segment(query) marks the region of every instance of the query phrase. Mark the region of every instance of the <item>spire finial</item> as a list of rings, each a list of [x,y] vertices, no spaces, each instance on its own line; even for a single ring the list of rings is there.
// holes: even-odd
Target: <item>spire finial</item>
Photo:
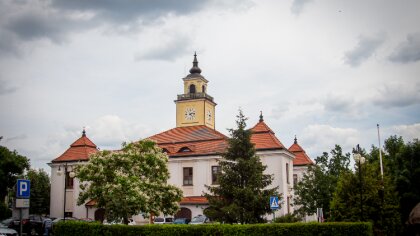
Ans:
[[[295,134],[294,143],[295,144],[297,144],[297,139]]]
[[[260,122],[264,121],[262,111],[260,111],[259,122]]]
[[[83,137],[87,136],[86,135],[85,127],[83,127],[82,136]]]
[[[201,73],[201,69],[198,66],[198,64],[197,55],[195,51],[194,55],[193,66],[190,70],[189,72],[192,74],[199,74]]]

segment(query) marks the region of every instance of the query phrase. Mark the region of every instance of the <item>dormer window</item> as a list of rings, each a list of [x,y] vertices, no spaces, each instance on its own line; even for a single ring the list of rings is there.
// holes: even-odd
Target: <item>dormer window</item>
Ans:
[[[189,87],[189,93],[196,93],[196,88],[194,84],[191,84]]]
[[[191,152],[191,149],[187,147],[181,147],[183,148],[179,149],[178,153],[185,152]]]
[[[162,150],[163,153],[169,153],[168,149],[164,148]]]

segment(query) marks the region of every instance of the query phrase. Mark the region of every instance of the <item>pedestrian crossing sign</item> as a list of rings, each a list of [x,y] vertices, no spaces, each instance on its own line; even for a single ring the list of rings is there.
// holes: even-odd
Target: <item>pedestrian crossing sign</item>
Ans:
[[[271,196],[270,199],[270,207],[272,210],[279,209],[279,200],[277,196]]]

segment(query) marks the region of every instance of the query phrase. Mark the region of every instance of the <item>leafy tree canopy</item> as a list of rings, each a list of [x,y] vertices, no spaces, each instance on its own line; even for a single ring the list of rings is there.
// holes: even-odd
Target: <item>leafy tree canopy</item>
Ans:
[[[15,185],[19,175],[23,174],[25,170],[28,170],[30,166],[30,162],[28,158],[24,156],[18,154],[17,151],[11,151],[7,148],[3,146],[0,146],[0,201],[4,201],[4,200],[8,193],[8,189],[12,189]]]
[[[402,137],[392,136],[385,141],[385,150],[386,154],[384,158],[384,173],[389,172],[397,190],[400,203],[401,224],[405,224],[407,222],[410,211],[414,208],[416,204],[420,202],[420,143],[418,139],[414,139],[412,142],[404,143]]]
[[[383,181],[380,172],[380,166],[378,157],[379,153],[377,147],[372,147],[371,152],[364,154],[366,161],[360,168],[356,164],[354,172],[347,172],[341,175],[338,182],[331,205],[333,219],[337,221],[373,221],[375,230],[379,233],[381,231],[390,234],[397,234],[400,228],[398,206],[398,200],[394,185],[389,174],[385,172],[384,180]]]
[[[209,207],[205,211],[206,215],[215,220],[228,223],[255,223],[265,221],[262,217],[266,214],[271,212],[268,202],[270,196],[279,196],[276,188],[268,188],[272,181],[273,176],[262,174],[266,168],[261,162],[256,153],[254,146],[250,141],[251,135],[251,130],[246,130],[246,119],[240,109],[236,123],[238,128],[229,130],[231,137],[228,141],[228,147],[226,151],[223,155],[223,159],[219,161],[221,172],[218,176],[218,186],[207,186],[210,193],[205,194],[209,201]]]
[[[47,173],[42,169],[39,170],[31,169],[27,172],[25,177],[31,181],[30,202],[30,209],[29,207],[30,214],[49,214],[50,202],[50,179]]]
[[[349,172],[350,153],[343,153],[342,148],[338,145],[330,152],[331,156],[325,151],[322,156],[320,156],[315,159],[316,165],[308,167],[308,171],[304,175],[301,181],[294,187],[295,195],[294,204],[299,206],[298,213],[303,216],[315,214],[318,208],[323,208],[325,218],[328,219],[330,214],[330,200],[331,202],[340,174]]]
[[[140,141],[127,144],[123,144],[122,150],[116,151],[102,151],[94,154],[86,165],[82,165],[76,168],[76,176],[82,183],[80,187],[82,191],[79,196],[78,203],[80,205],[91,199],[96,199],[96,206],[105,209],[107,219],[111,220],[119,218],[123,218],[125,223],[128,223],[128,218],[141,212],[157,214],[174,214],[178,209],[178,203],[181,199],[182,195],[182,191],[174,186],[167,184],[169,177],[169,172],[167,168],[168,157],[152,140],[142,140]]]

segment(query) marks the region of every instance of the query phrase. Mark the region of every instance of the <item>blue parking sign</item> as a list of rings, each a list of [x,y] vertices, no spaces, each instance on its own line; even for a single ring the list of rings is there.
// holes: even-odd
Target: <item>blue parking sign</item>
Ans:
[[[16,191],[17,189],[16,196],[18,198],[30,198],[30,180],[20,179],[18,179],[17,182],[17,186]]]

